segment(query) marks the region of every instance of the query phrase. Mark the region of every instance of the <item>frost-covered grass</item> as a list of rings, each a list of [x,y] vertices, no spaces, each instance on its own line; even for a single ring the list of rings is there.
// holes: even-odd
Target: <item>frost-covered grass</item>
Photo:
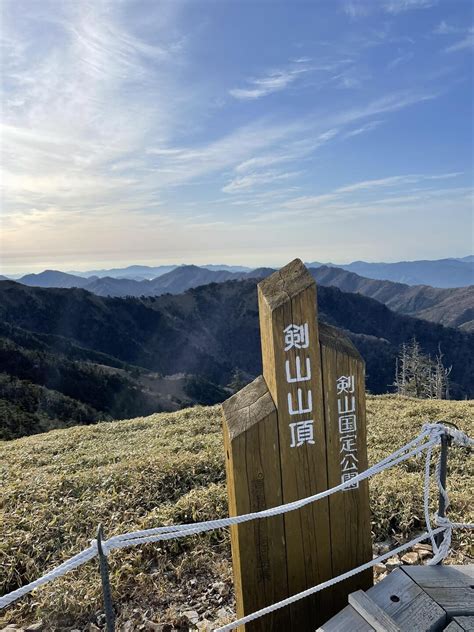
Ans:
[[[34,579],[88,545],[99,522],[103,523],[106,536],[159,525],[216,518],[227,514],[220,407],[197,407],[170,414],[157,414],[149,417],[60,430],[0,444],[0,474],[2,513],[0,552],[0,595]],[[218,581],[230,582],[231,572],[229,539],[225,530],[160,545],[150,545],[113,552],[110,557],[112,587],[121,620],[129,619],[134,608],[164,620],[186,609],[186,593],[189,578],[197,578],[197,590]],[[372,464],[418,434],[423,423],[429,420],[448,420],[474,435],[473,418],[474,402],[420,401],[392,396],[368,397],[369,460]],[[41,619],[47,622],[47,630],[65,630],[86,624],[101,607],[100,581],[96,561],[91,561],[77,570],[22,599],[0,616],[0,624],[29,622]],[[422,495],[423,460],[419,458],[380,475],[370,483],[374,536],[379,541],[393,536],[403,538],[423,528]],[[469,456],[455,447],[449,454],[449,484],[452,519],[473,521],[471,497],[472,481],[468,475]],[[468,554],[469,544],[467,534],[455,538],[456,560]]]

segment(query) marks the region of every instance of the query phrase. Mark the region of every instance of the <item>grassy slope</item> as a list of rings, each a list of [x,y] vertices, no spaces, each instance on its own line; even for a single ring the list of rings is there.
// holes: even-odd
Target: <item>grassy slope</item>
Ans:
[[[0,476],[4,517],[0,547],[0,595],[34,579],[63,560],[87,546],[99,522],[103,522],[106,536],[169,523],[203,520],[226,515],[227,510],[219,407],[199,407],[170,414],[157,414],[150,417],[61,430],[0,444]],[[217,532],[159,546],[148,545],[132,550],[115,551],[111,556],[113,591],[123,619],[133,616],[133,607],[163,620],[172,620],[178,611],[187,609],[187,600],[178,591],[192,576],[198,578],[197,591],[215,581],[231,581],[228,533]],[[369,461],[374,463],[417,434],[425,420],[451,420],[473,436],[474,402],[419,401],[389,396],[368,398]],[[38,590],[34,597],[25,597],[6,612],[0,623],[30,621],[41,618],[49,622],[50,630],[86,623],[101,607],[99,578],[95,561]],[[394,534],[406,536],[421,528],[422,514],[422,459],[404,465],[371,480],[374,535],[380,540]],[[472,520],[469,510],[469,481],[465,474],[468,461],[465,453],[457,448],[450,451],[449,484],[453,519]],[[468,552],[468,537],[464,534],[455,539],[457,552]]]

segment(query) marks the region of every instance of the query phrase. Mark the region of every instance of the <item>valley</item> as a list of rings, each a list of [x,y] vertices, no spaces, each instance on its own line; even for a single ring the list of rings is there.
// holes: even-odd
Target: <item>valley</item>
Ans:
[[[175,410],[198,403],[208,405],[222,401],[231,393],[229,386],[237,370],[245,383],[261,373],[261,359],[255,277],[203,285],[180,294],[137,298],[100,297],[83,289],[35,288],[11,281],[0,282],[0,356],[3,373],[0,383],[0,425],[3,438],[11,438],[59,427]],[[474,397],[474,334],[396,313],[375,299],[321,285],[317,291],[320,323],[339,327],[348,334],[365,359],[367,368],[367,387],[371,393],[391,393],[400,345],[416,337],[424,353],[435,357],[441,348],[446,366],[451,366],[451,397],[461,399]],[[323,269],[319,274],[335,274]]]

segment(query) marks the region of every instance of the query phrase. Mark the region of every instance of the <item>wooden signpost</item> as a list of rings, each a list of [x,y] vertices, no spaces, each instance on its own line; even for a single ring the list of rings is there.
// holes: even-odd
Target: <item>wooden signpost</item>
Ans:
[[[367,469],[365,381],[365,364],[351,341],[334,328],[320,323],[320,343],[322,364],[328,468],[328,488],[333,487]],[[372,550],[368,483],[367,479],[352,489],[329,496],[329,508],[331,528],[331,555],[333,576],[337,576],[372,559]],[[366,589],[372,585],[372,568],[336,585],[333,590],[337,611],[346,605],[348,594],[360,589]]]
[[[337,331],[327,327],[320,333],[317,318],[316,284],[300,260],[295,260],[260,283],[258,289],[263,368],[263,375],[224,403],[223,408],[229,506],[230,516],[261,510],[307,497],[347,480],[366,468],[364,365],[353,345]],[[248,522],[231,528],[237,611],[239,617],[309,588],[371,559],[370,527],[367,484],[362,484],[282,516]],[[347,603],[347,592],[370,587],[371,577],[366,573],[340,585],[306,598],[246,625],[245,632],[280,630],[312,632]]]

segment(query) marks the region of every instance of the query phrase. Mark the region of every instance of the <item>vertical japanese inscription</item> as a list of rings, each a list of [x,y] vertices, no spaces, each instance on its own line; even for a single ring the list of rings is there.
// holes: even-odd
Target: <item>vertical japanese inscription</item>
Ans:
[[[355,380],[354,375],[343,376],[343,375],[337,378],[336,383],[338,414],[338,425],[341,461],[341,482],[343,483],[357,476],[358,472],[357,439],[357,406],[355,390]],[[359,487],[359,483],[356,482],[345,488],[344,492]]]
[[[253,526],[255,534],[255,538],[257,554],[256,564],[257,568],[257,576],[259,585],[270,580],[270,569],[269,546],[267,526],[260,520],[255,520]],[[252,511],[261,511],[267,508],[265,501],[265,491],[263,479],[263,474],[258,478],[251,481],[251,505]]]
[[[307,322],[303,324],[297,324],[291,323],[283,329],[284,338],[284,349],[285,353],[294,348],[303,352],[309,347],[309,328]],[[307,354],[302,357],[298,353],[295,357],[295,365],[292,369],[290,359],[285,359],[285,374],[288,384],[308,382],[311,378],[311,359]],[[295,421],[289,424],[291,436],[290,448],[300,447],[306,443],[314,446],[314,418]],[[312,414],[313,410],[313,403],[312,392],[310,388],[297,388],[295,404],[291,391],[287,393],[288,411],[290,416]],[[302,374],[302,361],[305,366],[305,375]]]
[[[328,486],[332,487],[345,482],[348,486],[342,491],[329,497],[333,572],[335,576],[369,561],[372,555],[368,484],[367,479],[356,484],[352,479],[367,467],[365,405],[365,375],[363,359],[349,339],[340,331],[327,325],[320,324],[320,340],[323,376],[328,466]],[[335,585],[335,607],[341,610],[347,603],[347,595],[359,589],[366,590],[372,583],[372,573],[370,569]]]
[[[285,503],[310,496],[327,488],[326,445],[316,298],[316,283],[300,260],[295,260],[260,283],[258,287],[260,325],[262,345],[263,375],[277,409],[283,499]],[[332,577],[330,532],[328,504],[325,500],[284,515],[289,596],[297,593]],[[291,605],[291,629],[300,632],[312,631],[332,615],[332,589]]]
[[[263,365],[263,375],[223,404],[229,505],[232,516],[297,500],[349,480],[367,467],[365,417],[364,364],[356,349],[342,333],[317,321],[316,284],[300,260],[296,260],[258,285]],[[233,525],[231,534],[237,609],[240,617],[358,566],[372,557],[367,480],[358,485],[350,484],[351,493],[340,493],[297,510],[253,523]],[[367,588],[371,582],[371,570],[247,624],[244,632],[268,632],[272,630],[311,632],[347,603],[347,595],[355,590]]]

